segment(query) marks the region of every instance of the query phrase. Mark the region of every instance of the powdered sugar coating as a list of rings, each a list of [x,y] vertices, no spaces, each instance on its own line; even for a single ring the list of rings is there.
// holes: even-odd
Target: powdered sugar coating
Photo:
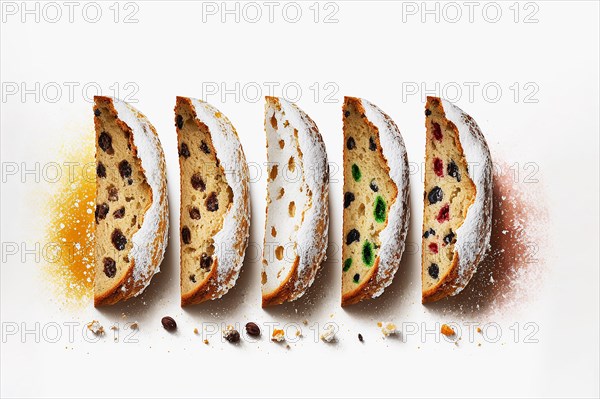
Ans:
[[[463,223],[456,231],[457,240],[454,248],[458,255],[458,277],[454,284],[455,288],[451,295],[456,295],[465,287],[477,269],[478,264],[481,260],[489,246],[491,231],[492,209],[492,162],[490,152],[485,139],[477,123],[467,114],[459,108],[451,103],[441,99],[446,118],[454,124],[458,130],[460,143],[469,167],[469,175],[476,188],[476,196],[473,204],[468,208],[466,217]]]
[[[232,190],[233,194],[233,200],[228,210],[223,217],[223,225],[220,231],[213,236],[217,269],[217,277],[218,287],[213,299],[219,298],[234,286],[239,275],[248,241],[250,220],[249,189],[249,173],[244,153],[235,129],[229,119],[215,107],[201,100],[189,98],[197,115],[197,119],[207,126],[210,133],[216,156],[225,173],[225,180]]]
[[[119,119],[125,123],[132,131],[133,141],[137,151],[137,156],[141,162],[145,177],[152,190],[152,203],[144,215],[142,226],[132,237],[133,248],[130,253],[134,261],[131,286],[140,288],[132,296],[136,296],[143,292],[150,282],[152,276],[160,270],[159,266],[164,257],[168,239],[168,217],[167,188],[165,173],[165,158],[159,138],[154,128],[145,116],[126,102],[113,98],[112,100]],[[122,288],[130,287],[130,282],[126,282]],[[161,226],[164,228],[161,235]]]
[[[298,232],[298,253],[299,257],[298,276],[295,285],[297,292],[293,295],[293,299],[301,297],[307,288],[311,286],[314,281],[321,262],[325,260],[325,252],[327,247],[329,219],[328,212],[328,167],[326,150],[315,123],[301,110],[294,104],[282,98],[278,98],[281,109],[290,124],[298,130],[298,139],[300,150],[303,156],[303,170],[305,182],[312,197],[312,207],[304,214],[304,220]],[[324,229],[318,235],[318,228],[319,224],[324,224]]]
[[[379,262],[375,285],[378,286],[372,297],[377,297],[383,293],[385,288],[391,284],[394,275],[398,269],[405,246],[405,240],[408,229],[410,216],[409,199],[409,174],[408,159],[405,144],[398,128],[391,118],[375,105],[364,99],[360,99],[365,111],[365,116],[378,130],[383,155],[390,169],[390,177],[398,189],[398,196],[390,208],[386,227],[380,233],[381,247],[379,251]]]

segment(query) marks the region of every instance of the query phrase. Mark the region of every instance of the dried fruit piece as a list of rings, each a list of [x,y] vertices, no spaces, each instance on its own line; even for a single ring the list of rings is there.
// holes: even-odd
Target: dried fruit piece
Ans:
[[[179,156],[181,156],[187,159],[188,158],[191,156],[188,145],[186,143],[182,143],[179,150]]]
[[[455,235],[455,234],[451,229],[450,231],[443,239],[444,243],[446,244],[450,244],[453,242]]]
[[[111,235],[111,241],[116,249],[120,251],[124,249],[127,243],[127,240],[120,229],[115,229]]]
[[[354,283],[358,283],[360,280],[360,274],[356,273],[353,277],[353,281]]]
[[[428,109],[425,110],[425,115],[428,116],[430,116],[432,112]]]
[[[228,342],[232,343],[236,343],[240,341],[240,333],[231,326],[228,326],[226,330],[223,332],[223,336]]]
[[[197,173],[191,177],[191,184],[193,188],[200,191],[200,192],[204,192],[206,189],[206,185],[204,181],[201,176]]]
[[[371,136],[369,139],[369,148],[371,151],[375,151],[377,148],[377,146],[373,137]]]
[[[210,154],[211,152],[209,147],[205,141],[203,140],[202,139],[200,146],[201,151],[202,151],[206,154]]]
[[[162,325],[164,329],[170,332],[174,332],[177,328],[177,324],[173,318],[169,316],[164,316],[161,320]]]
[[[219,206],[217,194],[215,192],[211,192],[206,200],[205,204],[208,211],[213,212],[218,210]]]
[[[379,188],[375,181],[375,179],[372,179],[369,185],[369,186],[373,192],[378,192],[379,190]]]
[[[184,244],[190,244],[191,240],[191,233],[190,229],[186,226],[184,226],[181,230],[181,237]]]
[[[360,181],[362,175],[359,167],[355,164],[354,163],[351,167],[351,171],[353,179],[357,182]]]
[[[346,245],[349,245],[353,243],[353,242],[357,242],[360,241],[360,233],[355,229],[351,229],[347,235],[346,240]]]
[[[386,210],[387,210],[385,201],[381,196],[377,196],[375,201],[374,210],[373,214],[376,221],[380,223],[385,222],[386,218]]]
[[[441,141],[442,141],[443,137],[443,136],[440,125],[438,123],[434,122],[432,123],[433,131],[433,135],[436,140]]]
[[[443,324],[441,327],[441,333],[446,336],[454,336],[455,334],[455,332],[453,328],[446,324]]]
[[[98,117],[101,115],[101,111],[97,108],[95,108],[94,110],[94,114],[97,118]]]
[[[355,199],[355,195],[351,192],[346,192],[344,195],[344,208],[348,208],[350,205]]]
[[[125,213],[125,207],[122,207],[113,212],[113,217],[117,219],[120,219],[124,217]]]
[[[437,217],[437,221],[440,223],[442,223],[449,220],[450,219],[449,210],[449,206],[450,205],[446,204],[440,210]]]
[[[360,342],[364,342],[364,341],[363,337],[361,333],[358,333],[358,339]]]
[[[442,200],[443,198],[443,193],[442,189],[438,186],[434,186],[431,190],[428,195],[428,200],[430,204],[434,204]]]
[[[345,272],[349,270],[352,264],[352,258],[349,258],[344,261],[343,270]]]
[[[108,133],[104,132],[102,132],[99,136],[98,140],[98,144],[101,149],[105,152],[111,155],[115,152],[114,151],[112,147],[112,138]]]
[[[211,264],[212,266],[213,261],[212,257],[205,252],[201,254],[200,267],[205,270],[210,270]]]
[[[201,219],[201,214],[198,208],[196,207],[191,207],[189,210],[189,214],[190,218],[194,220],[198,220]]]
[[[458,167],[455,162],[452,160],[448,163],[447,170],[447,174],[452,177],[454,177],[459,183],[461,180],[461,176]]]
[[[443,161],[439,158],[435,157],[433,161],[434,167],[434,173],[439,177],[443,177],[444,172],[443,169]]]
[[[115,260],[109,257],[105,257],[103,260],[103,270],[105,275],[109,278],[113,278],[116,274],[117,269]]]
[[[183,128],[184,120],[182,116],[183,115],[176,115],[176,125],[178,129],[182,129]]]
[[[125,179],[126,178],[130,178],[132,174],[132,168],[128,161],[126,160],[122,160],[118,165],[120,176]]]
[[[103,204],[98,204],[96,205],[95,216],[96,223],[98,223],[100,219],[101,220],[105,219],[109,211],[109,205],[105,203],[101,203]]]
[[[111,186],[107,187],[108,196],[108,200],[112,202],[118,201],[119,198],[118,193],[118,189],[113,185],[109,185]]]
[[[372,243],[367,240],[363,245],[362,252],[362,257],[363,263],[369,267],[373,265],[374,260],[373,247]]]
[[[347,139],[346,146],[348,150],[352,150],[356,148],[356,143],[353,137],[350,137]]]
[[[435,231],[431,228],[423,234],[423,237],[427,239],[430,235],[433,236],[435,236],[436,232],[435,234]]]
[[[253,336],[255,337],[260,336],[261,332],[259,327],[256,323],[252,322],[248,322],[245,326],[246,331],[248,335]]]
[[[434,279],[438,279],[439,275],[439,267],[436,263],[432,263],[428,268],[428,274]]]
[[[437,254],[438,252],[438,244],[436,243],[430,243],[428,246],[429,249],[432,253]]]
[[[106,178],[106,169],[103,163],[99,162],[97,165],[96,172],[98,177],[102,178]]]

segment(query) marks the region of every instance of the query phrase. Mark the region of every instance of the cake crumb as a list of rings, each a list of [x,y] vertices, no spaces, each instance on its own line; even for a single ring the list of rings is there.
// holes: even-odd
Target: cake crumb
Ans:
[[[204,344],[208,345],[209,343],[208,339],[205,339],[203,340]]]
[[[381,330],[384,336],[387,337],[391,335],[395,335],[398,332],[395,324],[390,322],[380,323],[382,322],[378,323],[378,326],[381,327]]]
[[[288,344],[286,344],[286,349],[291,349],[291,346]]]
[[[98,335],[104,335],[105,332],[103,326],[100,325],[99,321],[95,320],[93,320],[93,321],[87,324],[87,327],[93,334]]]
[[[194,328],[193,332],[195,333],[193,334],[198,334],[199,332],[197,328]]]
[[[329,325],[323,332],[320,336],[320,339],[325,342],[329,343],[334,341],[335,339],[335,330],[333,326]]]
[[[306,320],[303,320],[303,324],[306,325],[308,325],[308,320],[304,319]]]
[[[276,342],[280,342],[285,340],[285,334],[283,330],[281,329],[274,329],[272,335],[272,341]]]
[[[482,332],[481,328],[477,327],[476,331],[478,332],[476,333],[482,333]]]
[[[116,325],[112,325],[110,328],[110,330],[114,331],[119,330],[119,327],[115,324]]]
[[[133,322],[130,326],[131,329],[136,330],[140,327],[139,326],[137,322]]]
[[[382,326],[382,322],[378,322],[377,325],[380,329]]]
[[[296,330],[296,334],[294,334],[298,337],[301,337],[302,335],[301,331],[300,330]]]
[[[446,336],[448,337],[453,336],[455,335],[455,331],[449,326],[447,324],[443,324],[441,327],[441,333]]]

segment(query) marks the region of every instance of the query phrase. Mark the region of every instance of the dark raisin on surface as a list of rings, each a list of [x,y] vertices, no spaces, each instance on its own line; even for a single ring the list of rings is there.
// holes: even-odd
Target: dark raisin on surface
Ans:
[[[103,266],[104,266],[103,270],[105,275],[109,278],[113,278],[116,274],[117,269],[115,260],[109,257],[105,257],[103,260]]]
[[[236,330],[227,330],[224,335],[224,337],[228,342],[232,343],[236,343],[240,341],[240,335],[238,331]]]
[[[375,179],[372,179],[369,185],[369,186],[373,192],[378,192],[379,190],[377,183],[376,185]]]
[[[353,276],[353,281],[356,283],[358,283],[360,279],[360,273],[359,275],[358,273]]]
[[[182,143],[180,147],[179,154],[179,155],[184,157],[185,158],[189,158],[191,154],[190,153],[189,149],[186,143]]]
[[[113,217],[119,219],[123,218],[125,214],[125,207],[122,207],[113,212]]]
[[[354,138],[352,137],[350,137],[347,139],[346,146],[348,150],[354,150],[352,149],[356,148],[356,144]]]
[[[201,219],[201,215],[199,209],[196,207],[191,207],[189,210],[189,215],[191,219],[196,220],[197,220]]]
[[[260,329],[258,325],[256,323],[252,322],[248,322],[245,326],[246,331],[248,335],[253,336],[260,336]]]
[[[432,124],[433,131],[433,135],[436,140],[441,141],[442,141],[443,137],[440,125],[438,123],[434,122]]]
[[[109,207],[107,203],[103,203],[101,204],[97,204],[96,206],[95,215],[96,223],[98,223],[100,219],[101,220],[105,219],[109,211]]]
[[[434,279],[438,279],[439,273],[439,267],[436,263],[432,263],[428,268],[428,274]]]
[[[217,194],[215,192],[211,192],[206,200],[205,204],[208,211],[213,212],[218,210],[219,206]]]
[[[450,231],[443,239],[444,243],[446,244],[450,244],[453,242],[455,235],[455,234],[451,229]]]
[[[96,172],[98,177],[102,178],[106,178],[106,169],[103,163],[99,162],[97,165]]]
[[[184,244],[190,244],[191,240],[191,233],[190,229],[186,226],[184,226],[181,230],[181,237]]]
[[[121,177],[125,179],[126,178],[130,178],[132,174],[132,168],[130,164],[127,160],[122,160],[119,164],[118,166]]]
[[[127,243],[127,240],[120,229],[115,229],[112,234],[111,236],[111,240],[115,248],[120,251],[124,249]]]
[[[98,139],[98,143],[100,148],[105,152],[110,154],[114,152],[112,148],[112,140],[111,136],[107,133],[105,132],[101,132]]]
[[[194,283],[196,283],[196,281],[197,283],[196,278],[194,274],[191,274],[189,277],[190,281]]]
[[[101,115],[101,111],[97,108],[95,109],[94,110],[94,114],[97,118],[98,117]]]
[[[443,193],[442,189],[438,186],[436,186],[429,192],[428,196],[428,200],[430,204],[434,204],[442,200],[443,198]]]
[[[207,144],[204,140],[202,140],[200,145],[200,149],[206,154],[210,154],[211,153],[210,149]]]
[[[205,252],[201,254],[200,265],[201,269],[208,270],[210,270],[211,264],[212,266],[213,261],[212,257]]]
[[[111,186],[107,187],[108,195],[108,200],[114,202],[114,201],[118,201],[119,198],[118,193],[118,189],[113,185],[109,185]]]
[[[206,191],[206,185],[204,181],[201,176],[197,173],[191,177],[191,184],[193,188],[202,192]]]
[[[447,170],[447,174],[452,177],[454,177],[459,183],[461,180],[461,176],[458,167],[455,162],[452,160],[448,163]]]
[[[348,208],[350,205],[355,199],[355,195],[351,192],[346,192],[344,195],[344,208]]]
[[[178,129],[182,129],[183,128],[184,120],[182,116],[183,115],[177,115],[176,118],[176,125]]]
[[[364,342],[364,338],[363,338],[362,334],[359,333],[358,335],[358,339],[360,342]]]
[[[360,241],[360,233],[355,229],[351,229],[347,235],[346,240],[346,245],[349,245],[353,243],[353,242],[357,242]]]
[[[344,115],[346,118],[350,116],[350,111],[346,111],[345,110]]]
[[[166,316],[161,319],[161,323],[163,327],[166,331],[172,332],[176,330],[177,328],[177,324],[173,318],[169,316]]]
[[[369,148],[371,151],[375,151],[377,148],[377,146],[373,137],[371,136],[369,139]]]
[[[428,109],[425,110],[425,115],[428,116],[430,116],[432,112]]]

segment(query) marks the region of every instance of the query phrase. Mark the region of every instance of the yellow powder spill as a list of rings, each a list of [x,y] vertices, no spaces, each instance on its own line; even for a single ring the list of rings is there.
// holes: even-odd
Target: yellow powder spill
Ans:
[[[52,244],[52,253],[47,257],[48,263],[45,269],[49,281],[64,304],[83,306],[89,303],[93,294],[94,274],[94,241],[93,237],[95,226],[94,216],[95,206],[95,164],[94,153],[95,149],[92,131],[83,135],[81,145],[62,149],[65,160],[75,165],[70,172],[65,166],[58,188],[46,205],[46,211],[48,223],[46,232],[47,242]]]

